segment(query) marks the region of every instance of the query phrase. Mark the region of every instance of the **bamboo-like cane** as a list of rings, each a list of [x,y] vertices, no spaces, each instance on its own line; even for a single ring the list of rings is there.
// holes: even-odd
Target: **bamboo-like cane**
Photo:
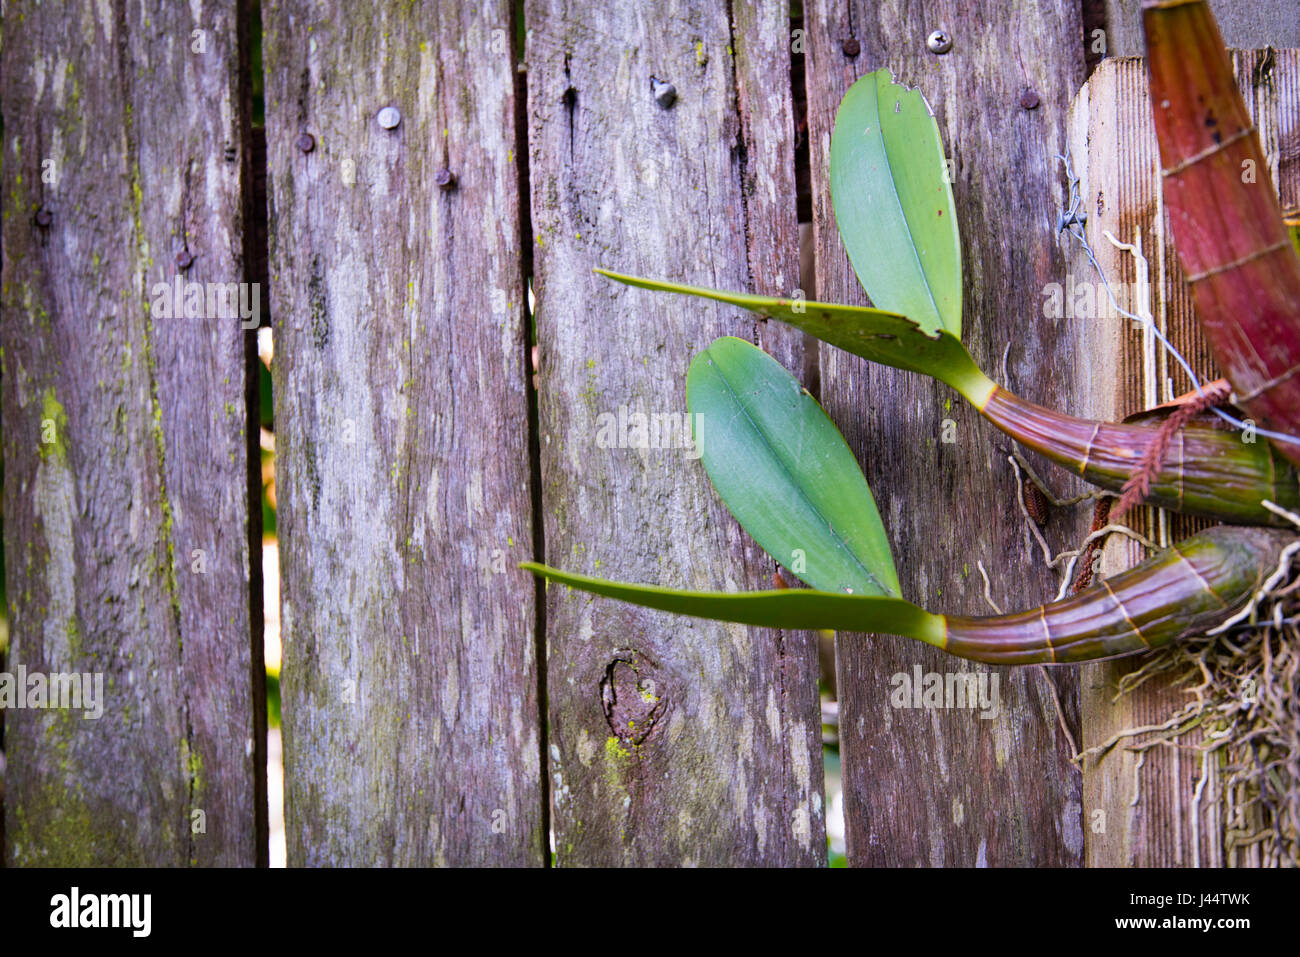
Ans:
[[[532,562],[520,566],[560,584],[649,608],[712,619],[766,627],[888,633],[916,639],[963,658],[1001,665],[1078,663],[1140,653],[1220,626],[1245,606],[1276,565],[1288,546],[1298,541],[1294,533],[1271,529],[1217,526],[1190,537],[1133,568],[1060,601],[1015,614],[978,617],[933,614],[901,598],[800,589],[738,593],[699,593],[612,581],[564,572]]]
[[[1285,522],[1260,504],[1267,499],[1291,511],[1300,506],[1300,488],[1295,470],[1267,440],[1243,441],[1243,435],[1205,422],[1192,422],[1174,433],[1163,461],[1145,498],[1148,503],[1175,511],[1236,524],[1284,526]],[[1018,442],[1078,474],[1091,483],[1105,489],[1119,492],[1143,461],[1151,445],[1161,440],[1159,423],[1112,423],[1075,418],[1038,406],[996,386],[979,410],[989,421]]]

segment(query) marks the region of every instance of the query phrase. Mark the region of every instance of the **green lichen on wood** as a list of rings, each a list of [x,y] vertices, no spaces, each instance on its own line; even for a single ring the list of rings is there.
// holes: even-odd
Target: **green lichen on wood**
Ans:
[[[193,746],[188,738],[181,738],[180,747],[182,770],[186,776],[189,783],[189,811],[200,809],[205,788],[204,769],[202,757],[198,749]]]
[[[42,775],[34,794],[30,793],[12,802],[14,827],[6,837],[8,848],[8,863],[14,866],[101,866],[106,863],[97,852],[102,841],[103,828],[96,828],[95,816],[86,800],[81,781],[83,777],[71,745],[83,728],[80,713],[53,709],[44,713],[39,747],[50,773]]]
[[[42,394],[42,403],[39,446],[40,456],[43,461],[52,460],[61,464],[67,464],[67,442],[66,437],[68,422],[65,410],[57,398],[53,388],[46,388]]]
[[[173,511],[168,494],[166,472],[166,443],[162,420],[162,411],[158,391],[158,380],[152,333],[152,320],[147,302],[144,306],[144,325],[143,350],[148,379],[151,410],[151,432],[155,446],[159,504],[162,516],[161,535],[166,547],[166,560],[161,570],[164,583],[170,601],[177,630],[177,640],[183,645],[183,638],[180,631],[181,611],[176,570],[176,561],[173,530]]]
[[[99,863],[94,853],[96,834],[93,817],[79,792],[47,779],[35,800],[13,801],[13,833],[6,836],[10,850],[9,863],[13,866],[58,866],[77,867],[94,866]],[[30,820],[29,811],[40,812],[39,823]]]

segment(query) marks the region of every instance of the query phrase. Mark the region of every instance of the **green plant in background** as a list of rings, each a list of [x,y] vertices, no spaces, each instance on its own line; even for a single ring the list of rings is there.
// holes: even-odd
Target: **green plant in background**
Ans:
[[[280,677],[278,668],[266,667],[266,694],[268,718],[268,727],[273,728],[279,728],[281,724],[281,706]]]
[[[914,638],[963,657],[1001,664],[1080,662],[1139,652],[1225,624],[1251,600],[1275,566],[1295,552],[1294,534],[1267,528],[1216,527],[1194,536],[1138,566],[1064,600],[1019,614],[979,617],[934,615],[903,599],[884,529],[865,479],[839,432],[809,394],[774,359],[742,340],[723,337],[695,358],[686,377],[690,421],[706,423],[696,442],[714,488],[737,520],[771,557],[811,587],[744,593],[700,593],[608,581],[525,562],[524,567],[566,585],[651,608],[760,626],[882,632]],[[1120,490],[1142,477],[1152,503],[1245,525],[1284,524],[1278,510],[1300,505],[1295,472],[1267,443],[1249,444],[1205,421],[1185,424],[1180,461],[1166,465],[1167,432],[1158,415],[1120,426],[1071,418],[1021,400],[992,383],[961,344],[961,247],[949,178],[935,119],[920,94],[897,86],[885,70],[855,82],[840,106],[831,145],[831,193],[841,236],[857,275],[877,309],[724,292],[598,271],[628,285],[713,298],[777,318],[862,358],[935,377],[955,388],[1003,432],[1106,489]]]

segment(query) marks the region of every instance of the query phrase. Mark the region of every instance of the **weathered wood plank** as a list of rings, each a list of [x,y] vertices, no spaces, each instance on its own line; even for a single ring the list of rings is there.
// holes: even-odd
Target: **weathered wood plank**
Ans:
[[[901,83],[920,87],[934,107],[955,174],[954,190],[963,240],[965,296],[963,337],[979,364],[999,380],[1005,347],[1010,389],[1035,401],[1068,411],[1074,403],[1074,330],[1038,318],[1044,285],[1065,275],[1054,227],[1063,198],[1057,154],[1065,145],[1065,110],[1084,73],[1079,5],[1062,0],[995,5],[896,2],[807,5],[809,122],[819,298],[850,303],[867,302],[839,241],[828,186],[829,140],[840,98],[858,76],[888,65]],[[998,669],[1000,705],[997,716],[983,721],[972,711],[892,708],[893,676],[983,670],[902,639],[841,634],[837,649],[847,840],[851,864],[1070,865],[1079,863],[1083,851],[1078,774],[1072,770],[1048,681],[1039,670]],[[843,352],[822,347],[822,399],[863,462],[895,549],[905,596],[942,612],[987,613],[977,561],[990,570],[993,597],[1007,610],[1030,607],[1053,595],[1053,580],[1025,536],[1005,439],[945,387],[910,374],[870,367]],[[1075,676],[1065,670],[1051,672],[1071,725],[1077,720]],[[1049,540],[1058,545],[1074,538],[1084,517],[1061,514],[1048,527]],[[936,55],[927,51],[926,35],[941,27],[952,39],[951,53]]]
[[[103,680],[103,717],[91,721],[75,710],[7,711],[6,859],[15,865],[250,865],[265,861],[264,706],[260,622],[260,514],[248,510],[249,446],[257,421],[246,413],[247,338],[238,315],[168,316],[155,283],[237,283],[244,279],[248,131],[240,4],[227,0],[202,6],[30,5],[7,11],[3,57],[3,296],[4,530],[11,623],[10,671],[85,672]]]
[[[286,827],[289,864],[541,864],[545,847],[533,579],[515,566],[532,555],[524,289],[520,258],[512,3],[380,5],[277,0],[264,7],[280,559],[281,563]],[[377,114],[388,106],[400,111],[400,126],[381,127]],[[440,189],[436,177],[444,167],[458,178],[454,189]]]
[[[1099,262],[1127,310],[1134,311],[1145,292],[1133,286],[1138,278],[1135,260],[1103,238],[1107,230],[1123,241],[1139,245],[1150,267],[1150,305],[1154,320],[1205,381],[1217,376],[1180,270],[1161,192],[1158,158],[1144,61],[1134,58],[1105,60],[1074,102],[1072,148],[1089,219],[1086,230]],[[1258,862],[1247,849],[1229,855],[1224,842],[1225,823],[1214,804],[1220,784],[1217,764],[1211,762],[1199,802],[1195,799],[1204,768],[1195,752],[1160,747],[1141,756],[1120,746],[1084,766],[1087,863],[1091,866],[1217,866]],[[1300,200],[1300,51],[1237,51],[1233,61],[1245,102],[1259,128],[1273,183],[1279,187],[1284,206]],[[1102,319],[1089,350],[1097,367],[1115,371],[1092,395],[1091,413],[1114,420],[1192,388],[1179,366],[1131,322]],[[1090,665],[1081,675],[1082,748],[1098,746],[1123,729],[1162,724],[1183,705],[1187,692],[1169,680],[1154,680],[1115,701],[1119,680],[1141,665],[1140,659]],[[1131,523],[1163,545],[1180,539],[1206,523],[1143,508]],[[1142,559],[1140,547],[1116,540],[1103,553],[1103,571],[1111,574]],[[1080,255],[1071,267],[1081,282],[1097,279]]]
[[[1271,45],[1278,49],[1300,46],[1300,19],[1296,15],[1295,0],[1252,0],[1248,4],[1235,0],[1209,0],[1209,6],[1218,23],[1226,45],[1230,47],[1260,47]],[[1142,0],[1104,0],[1107,54],[1114,57],[1142,56],[1145,51],[1141,14]]]
[[[531,0],[527,3],[531,180],[538,335],[541,352],[540,425],[546,559],[555,565],[616,578],[707,589],[768,586],[772,569],[727,513],[685,448],[636,448],[600,428],[621,413],[685,416],[684,377],[689,360],[718,334],[755,338],[797,370],[798,339],[728,308],[619,287],[591,273],[593,265],[729,288],[791,294],[798,283],[787,10],[783,3],[729,4],[717,0],[616,4]],[[815,644],[807,634],[783,634],[661,615],[553,587],[546,592],[550,757],[558,864],[821,864],[826,860]],[[668,109],[655,101],[651,77],[675,85],[677,100]]]

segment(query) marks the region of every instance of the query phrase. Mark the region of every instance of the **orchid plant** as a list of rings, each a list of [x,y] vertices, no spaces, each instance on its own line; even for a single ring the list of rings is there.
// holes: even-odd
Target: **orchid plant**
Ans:
[[[1276,566],[1300,548],[1285,512],[1300,506],[1295,464],[1300,457],[1300,262],[1272,190],[1241,177],[1244,163],[1265,171],[1260,143],[1241,102],[1214,20],[1204,2],[1152,3],[1145,12],[1152,98],[1174,236],[1203,326],[1242,408],[1262,421],[1267,442],[1249,444],[1210,415],[1160,408],[1120,424],[1074,418],[1025,401],[996,384],[979,368],[961,342],[962,274],[958,222],[937,124],[921,93],[899,86],[884,69],[863,77],[849,89],[838,110],[830,151],[830,183],[836,219],[847,254],[874,308],[725,292],[597,270],[626,285],[716,299],[787,323],[864,359],[934,377],[951,386],[1005,434],[1103,489],[1175,510],[1227,522],[1184,540],[1127,571],[1043,607],[1013,614],[979,617],[933,614],[904,599],[884,527],[867,482],[842,436],[820,406],[778,362],[747,341],[719,338],[696,357],[687,372],[687,401],[692,421],[710,420],[709,440],[699,443],[702,463],[724,504],[755,541],[810,588],[741,593],[703,593],[608,581],[526,562],[525,567],[556,582],[647,607],[758,626],[891,633],[919,640],[959,656],[997,664],[1072,663],[1140,652],[1229,623],[1245,608]],[[1173,428],[1182,438],[1178,461],[1165,461]]]

